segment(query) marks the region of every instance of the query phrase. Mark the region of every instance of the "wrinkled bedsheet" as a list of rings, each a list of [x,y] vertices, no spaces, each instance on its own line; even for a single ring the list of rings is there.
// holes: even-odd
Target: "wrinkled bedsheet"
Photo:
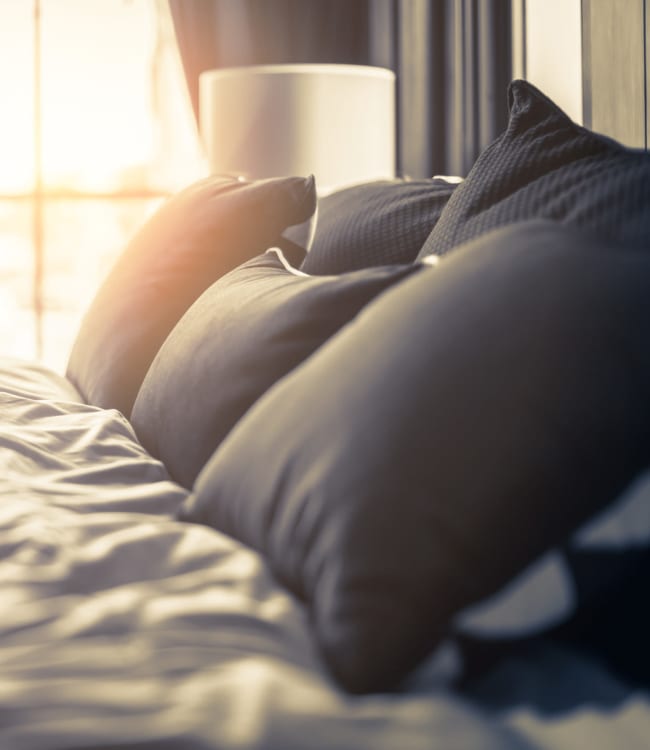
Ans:
[[[370,748],[374,750],[563,748],[650,747],[650,698],[621,684],[598,665],[561,647],[540,645],[491,673],[471,694],[461,694],[441,678],[444,671],[434,659],[422,668],[405,693],[361,698],[343,695],[329,680],[312,645],[302,606],[274,582],[261,557],[212,529],[177,522],[171,517],[187,494],[138,443],[128,422],[117,412],[84,405],[75,389],[63,378],[39,366],[0,360],[0,600],[0,750],[71,748],[249,749]]]

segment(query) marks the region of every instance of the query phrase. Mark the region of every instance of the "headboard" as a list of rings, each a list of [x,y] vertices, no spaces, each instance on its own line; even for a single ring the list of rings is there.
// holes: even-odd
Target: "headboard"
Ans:
[[[650,137],[650,126],[648,114],[649,70],[648,39],[650,4],[649,0],[512,0],[513,34],[513,77],[524,77],[548,93],[574,119],[599,132],[605,133],[630,146],[647,148]]]

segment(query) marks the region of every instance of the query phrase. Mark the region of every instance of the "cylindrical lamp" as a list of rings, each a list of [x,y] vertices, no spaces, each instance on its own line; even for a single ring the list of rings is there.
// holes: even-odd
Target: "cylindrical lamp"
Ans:
[[[320,195],[360,181],[395,177],[395,75],[391,70],[369,66],[330,64],[283,64],[219,69],[206,71],[200,75],[200,129],[211,173],[233,174],[251,178],[314,174]]]

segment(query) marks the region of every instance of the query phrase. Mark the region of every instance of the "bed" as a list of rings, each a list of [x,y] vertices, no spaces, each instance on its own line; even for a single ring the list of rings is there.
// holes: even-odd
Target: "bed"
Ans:
[[[650,358],[649,155],[574,123],[547,94],[522,79],[508,86],[509,126],[480,156],[465,179],[400,179],[361,184],[317,200],[313,177],[292,177],[251,182],[208,177],[173,196],[135,235],[101,286],[81,326],[64,376],[35,363],[0,359],[2,494],[0,746],[7,750],[94,748],[275,749],[308,748],[491,748],[508,749],[647,748],[650,735],[650,661],[647,592],[650,570]],[[286,227],[316,222],[309,252],[286,239]]]
[[[461,687],[453,681],[454,661],[444,657],[425,663],[402,691],[358,697],[336,688],[318,657],[302,604],[274,579],[261,556],[228,536],[203,526],[178,522],[173,517],[188,495],[139,444],[130,425],[119,412],[85,405],[69,382],[39,366],[4,360],[1,368],[3,412],[2,443],[3,481],[2,556],[2,748],[344,748],[445,747],[516,748],[647,747],[650,719],[647,684],[618,677],[595,655],[560,640],[535,638],[483,672],[481,678]]]

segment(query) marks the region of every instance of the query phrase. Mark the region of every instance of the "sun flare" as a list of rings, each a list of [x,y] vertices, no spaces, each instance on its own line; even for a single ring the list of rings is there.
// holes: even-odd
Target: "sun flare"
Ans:
[[[35,144],[40,141],[43,180],[46,187],[98,191],[108,191],[130,186],[130,182],[143,182],[143,173],[165,146],[165,134],[157,107],[164,55],[160,56],[160,25],[157,4],[151,0],[92,0],[42,0],[38,3],[24,0],[19,3],[3,3],[0,7],[0,90],[7,106],[2,124],[3,137],[0,141],[0,192],[20,192],[33,188],[35,165]],[[35,10],[40,6],[40,24],[34,25]],[[40,87],[35,88],[37,68],[40,74]],[[37,37],[41,48],[34,50]]]
[[[5,355],[36,358],[61,371],[83,312],[110,265],[161,198],[203,175],[205,168],[166,1],[157,0],[0,0],[0,93],[3,102],[0,135],[0,351]],[[40,185],[44,201],[37,201],[35,188]]]

